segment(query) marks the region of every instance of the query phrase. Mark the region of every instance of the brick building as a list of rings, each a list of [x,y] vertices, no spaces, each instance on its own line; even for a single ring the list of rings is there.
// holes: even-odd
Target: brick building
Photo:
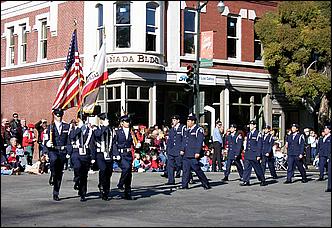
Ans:
[[[78,47],[83,67],[83,74],[87,76],[103,39],[103,27],[106,35],[107,55],[107,66],[109,74],[109,82],[101,88],[98,101],[102,111],[111,113],[114,119],[125,111],[133,114],[133,124],[155,125],[170,124],[170,115],[179,114],[184,118],[192,109],[192,94],[184,90],[183,76],[186,75],[186,65],[195,63],[196,59],[197,20],[196,1],[134,1],[130,2],[102,1],[39,1],[21,2],[1,1],[1,110],[3,117],[10,118],[13,112],[18,112],[20,117],[34,123],[43,118],[50,120],[52,104],[63,73],[72,32],[76,27],[78,38]],[[260,129],[265,122],[271,124],[276,131],[280,133],[279,137],[283,140],[286,128],[293,120],[309,127],[313,120],[297,107],[281,103],[272,96],[270,76],[264,67],[261,57],[261,44],[254,31],[254,24],[265,12],[277,10],[278,1],[224,1],[225,9],[221,14],[217,9],[218,1],[209,1],[200,14],[201,31],[213,31],[213,67],[200,67],[200,122],[206,124],[209,129],[214,127],[214,120],[220,119],[226,128],[232,123],[237,123],[240,128],[244,128],[250,119],[257,119]],[[67,121],[75,117],[77,109],[73,108],[66,112],[65,117]]]

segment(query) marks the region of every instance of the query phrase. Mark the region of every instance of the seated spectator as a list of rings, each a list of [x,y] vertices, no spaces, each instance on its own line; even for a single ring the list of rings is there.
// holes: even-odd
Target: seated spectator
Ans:
[[[18,161],[16,154],[14,152],[10,152],[10,155],[7,160],[8,160],[8,163],[11,169],[13,169],[13,174],[15,174],[20,175],[23,170],[24,172],[24,168],[20,165],[19,159]]]
[[[13,173],[13,168],[11,168],[11,167],[8,163],[6,158],[1,152],[1,175],[12,175]]]
[[[145,171],[148,171],[150,169],[151,165],[150,156],[148,155],[146,155],[142,157],[141,166]]]
[[[140,154],[139,153],[135,153],[135,157],[133,163],[133,170],[134,172],[138,172],[138,170],[141,166]]]
[[[200,160],[201,165],[202,163],[201,170],[205,172],[211,171],[210,170],[210,151],[208,150],[206,150],[204,155]]]
[[[41,165],[40,163],[39,171],[41,174],[46,173],[48,173],[50,167],[49,158],[47,154],[43,154],[40,159]]]
[[[23,171],[27,163],[25,158],[24,157],[24,151],[20,144],[17,143],[17,139],[13,137],[13,138],[10,139],[10,144],[6,149],[6,155],[8,160],[10,152],[14,152],[17,160],[19,161],[20,165],[21,166],[23,170],[20,171]]]
[[[153,156],[152,154],[151,166],[150,168],[152,172],[159,172],[159,160],[157,155],[155,153]]]

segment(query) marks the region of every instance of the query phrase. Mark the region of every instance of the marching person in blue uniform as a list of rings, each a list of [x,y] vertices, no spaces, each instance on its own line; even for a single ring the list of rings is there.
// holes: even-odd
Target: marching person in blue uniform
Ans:
[[[324,126],[324,137],[320,137],[318,143],[317,147],[319,156],[319,170],[320,174],[318,179],[316,180],[319,181],[323,181],[324,179],[324,172],[326,163],[327,163],[331,156],[331,135],[330,130],[331,132],[331,128],[329,125],[325,125],[327,126]],[[327,188],[331,190],[331,186]],[[330,178],[330,174],[328,174],[329,179]],[[329,170],[328,170],[328,172],[332,172]],[[330,169],[329,167],[327,168]]]
[[[181,124],[180,121],[180,117],[179,115],[175,115],[171,117],[172,121],[172,127],[169,131],[169,138],[168,138],[166,150],[167,150],[167,171],[168,181],[165,185],[171,185],[175,184],[175,179],[174,174],[175,170],[178,174],[181,170],[182,164],[182,156],[180,155],[180,151],[182,147],[182,142],[184,134],[184,133],[186,129],[185,125]]]
[[[237,168],[237,172],[238,172],[241,179],[242,179],[243,175],[243,167],[241,161],[241,150],[243,142],[243,138],[241,134],[238,133],[236,124],[231,124],[230,127],[230,132],[231,133],[226,136],[226,142],[228,146],[227,155],[226,169],[224,173],[224,177],[221,181],[226,181],[230,180],[228,178],[230,173],[232,162],[233,164],[233,161]]]
[[[134,145],[133,140],[133,133],[129,127],[130,123],[130,119],[128,115],[124,115],[120,117],[120,123],[121,127],[116,131],[114,139],[113,148],[113,154],[116,158],[122,171],[121,172],[121,176],[117,185],[118,189],[124,190],[124,198],[128,200],[132,200],[131,190],[132,176],[132,164],[133,158],[131,149]]]
[[[266,165],[267,162],[270,173],[273,179],[277,179],[277,174],[275,168],[275,161],[272,147],[273,148],[275,140],[274,139],[272,134],[271,133],[271,127],[270,125],[266,125],[263,130],[264,131],[262,145],[262,159],[261,164],[263,172],[264,176],[265,175]]]
[[[69,153],[74,169],[74,190],[78,190],[78,194],[80,197],[80,201],[82,202],[86,201],[88,172],[90,167],[91,158],[92,140],[93,130],[87,124],[83,123],[83,120],[79,118],[78,120],[78,124],[76,127],[74,122],[71,127],[69,135],[71,141],[72,149],[71,153]]]
[[[291,130],[291,134],[287,137],[286,146],[288,152],[287,155],[287,161],[288,165],[287,170],[287,179],[284,183],[284,184],[288,184],[292,183],[291,177],[292,178],[294,174],[295,165],[296,165],[302,177],[302,183],[307,183],[306,172],[304,168],[304,160],[303,162],[304,156],[304,148],[305,140],[304,135],[299,133],[299,128],[298,124],[292,124]]]
[[[109,120],[106,113],[102,113],[98,115],[101,121],[99,128],[96,123],[92,126],[93,130],[93,143],[92,158],[91,163],[93,164],[96,162],[99,169],[99,180],[98,187],[101,195],[101,199],[106,201],[109,200],[109,196],[111,184],[111,178],[113,171],[113,153],[112,149],[114,136],[113,131],[109,124]]]
[[[54,122],[49,125],[46,133],[44,136],[45,141],[45,145],[43,149],[43,153],[48,154],[50,162],[50,176],[49,183],[53,188],[53,200],[58,201],[60,200],[59,195],[60,188],[62,180],[63,174],[64,165],[66,161],[66,156],[70,151],[71,149],[69,137],[69,131],[70,125],[67,123],[63,123],[62,119],[64,112],[61,108],[53,109]]]
[[[199,162],[204,139],[204,130],[196,124],[197,119],[195,115],[189,114],[187,118],[187,128],[184,134],[184,137],[182,145],[182,149],[180,152],[181,155],[183,155],[183,171],[181,187],[178,189],[189,189],[188,185],[190,180],[191,168],[195,172],[201,182],[204,189],[206,190],[211,188],[207,178],[204,173],[201,169]]]
[[[328,150],[328,180],[326,192],[331,192],[331,174],[332,176],[331,169],[331,125],[326,125],[324,128],[325,135],[323,141],[323,143],[326,147],[327,152]]]
[[[249,124],[250,131],[247,134],[247,141],[245,153],[244,158],[244,164],[243,183],[239,184],[242,186],[249,186],[250,184],[250,179],[252,167],[254,170],[259,181],[261,181],[260,185],[263,186],[267,185],[265,179],[262,168],[260,162],[260,160],[262,156],[262,136],[260,132],[256,129],[256,124],[257,124],[255,120],[251,120]]]

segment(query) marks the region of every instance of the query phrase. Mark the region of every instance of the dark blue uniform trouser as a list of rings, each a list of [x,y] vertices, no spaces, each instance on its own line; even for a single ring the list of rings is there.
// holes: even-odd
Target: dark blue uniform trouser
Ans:
[[[85,196],[87,192],[87,183],[88,173],[90,166],[90,158],[85,156],[80,156],[77,149],[77,151],[73,151],[71,158],[72,164],[73,162],[74,172],[74,180],[72,181],[79,183],[79,189],[78,191],[79,195],[83,196],[84,195]]]
[[[113,169],[113,162],[110,158],[110,160],[105,160],[104,157],[104,153],[102,153],[98,152],[96,155],[96,160],[99,170],[99,182],[98,186],[103,193],[107,195],[109,195],[108,194],[110,190],[110,180],[112,175]]]
[[[242,178],[243,174],[243,167],[240,160],[241,158],[241,156],[238,156],[234,159],[228,158],[226,164],[226,169],[224,173],[225,177],[228,177],[230,174],[231,166],[234,161],[235,166],[236,164],[237,170],[238,172],[240,177]]]
[[[328,165],[328,180],[327,189],[331,190],[331,174],[332,176],[331,169],[331,158],[329,158]]]
[[[262,168],[260,162],[261,161],[254,160],[250,160],[246,159],[244,160],[244,164],[243,181],[246,182],[250,182],[251,171],[253,167],[254,169],[254,170],[256,174],[258,180],[261,181],[265,181],[265,179]]]
[[[54,182],[53,190],[53,194],[55,195],[59,195],[59,192],[62,180],[64,166],[66,159],[66,153],[64,152],[53,151],[49,151],[50,168],[51,174],[53,177],[53,184]]]
[[[183,157],[183,168],[182,183],[182,187],[188,187],[189,181],[190,181],[190,177],[191,169],[195,172],[201,182],[203,186],[209,186],[209,183],[207,178],[204,173],[201,169],[201,167],[199,164],[199,160],[198,160],[194,158],[189,158]]]
[[[327,162],[328,157],[326,156],[319,156],[319,164],[320,178],[324,178],[324,174],[325,166]]]
[[[131,152],[125,152],[120,154],[121,158],[120,164],[119,165],[122,171],[121,174],[118,185],[118,187],[123,187],[123,185],[125,189],[125,193],[130,193],[131,189],[132,175],[132,156]]]
[[[298,155],[288,155],[287,161],[288,165],[287,170],[287,181],[291,181],[292,176],[293,178],[295,165],[297,166],[300,173],[302,177],[302,179],[306,179],[306,172],[303,165],[303,157],[301,160]]]
[[[174,173],[175,169],[178,173],[181,169],[182,163],[182,156],[180,156],[168,155],[167,166],[168,183],[175,183]]]
[[[273,177],[277,177],[277,174],[275,168],[275,160],[273,156],[272,157],[268,157],[264,155],[263,154],[261,164],[263,172],[264,176],[265,175],[266,165],[266,163],[268,163],[268,167],[270,171],[271,176]]]

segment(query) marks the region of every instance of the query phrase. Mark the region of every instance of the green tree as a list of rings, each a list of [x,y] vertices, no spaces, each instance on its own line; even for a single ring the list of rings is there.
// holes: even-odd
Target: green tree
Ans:
[[[331,1],[284,1],[279,3],[277,11],[267,13],[255,23],[255,30],[261,41],[264,49],[263,56],[265,66],[271,75],[278,91],[284,93],[290,102],[299,104],[302,103],[313,113],[318,112],[318,122],[320,127],[327,121],[331,121],[331,109],[329,102],[331,99]]]

